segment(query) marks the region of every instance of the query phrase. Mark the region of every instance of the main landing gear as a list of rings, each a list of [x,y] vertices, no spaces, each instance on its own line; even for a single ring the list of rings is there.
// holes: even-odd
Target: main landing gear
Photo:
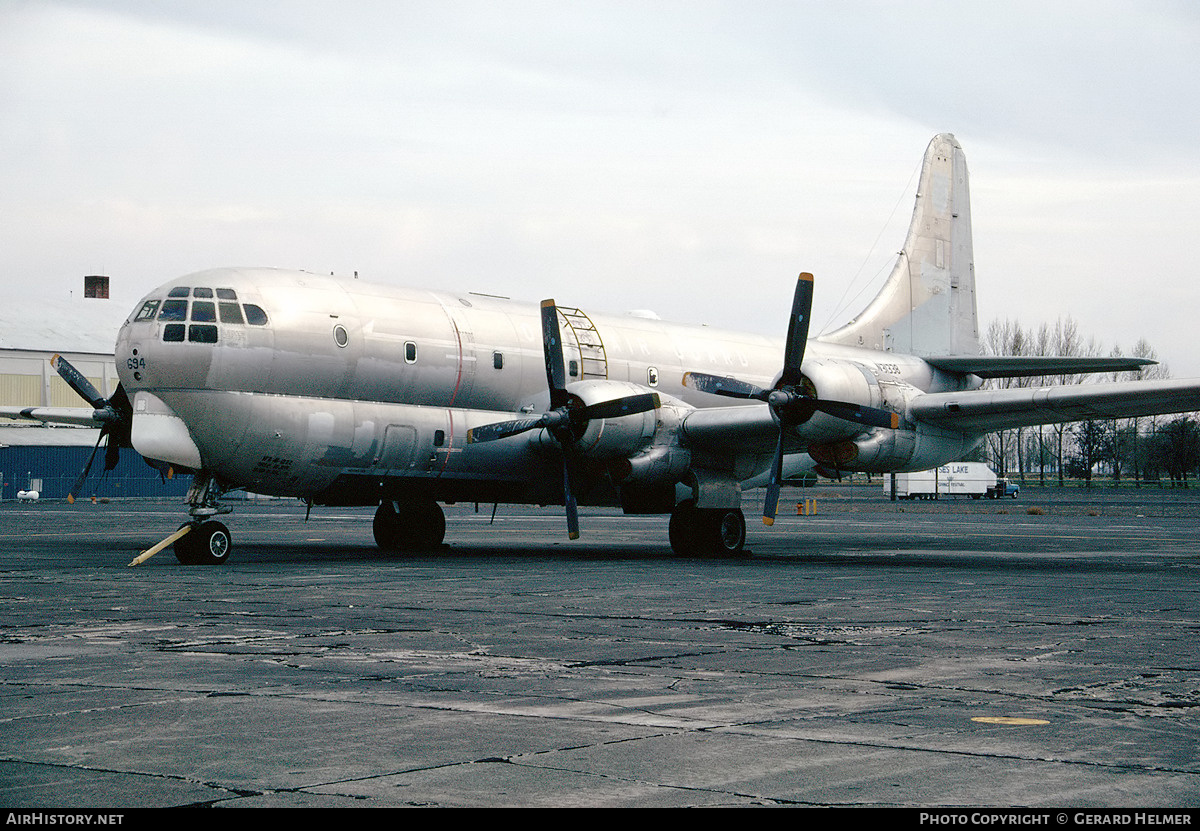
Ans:
[[[378,507],[373,522],[374,537],[378,546],[386,551],[426,550],[441,547],[445,532],[445,516],[441,507],[433,500],[412,502],[384,500]]]
[[[746,532],[744,512],[736,508],[702,509],[696,507],[694,500],[686,500],[679,503],[672,512],[669,527],[669,538],[673,551],[680,556],[710,556],[731,557],[743,554]]]

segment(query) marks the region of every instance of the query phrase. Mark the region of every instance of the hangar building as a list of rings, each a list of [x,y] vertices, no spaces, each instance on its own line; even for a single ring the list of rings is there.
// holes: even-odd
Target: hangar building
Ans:
[[[85,375],[104,397],[112,395],[118,384],[113,352],[116,335],[132,306],[108,298],[108,277],[86,276],[84,293],[67,298],[40,298],[36,300],[9,300],[0,305],[0,406],[84,407],[88,405],[64,382],[50,364],[51,357],[58,352]],[[0,418],[0,500],[14,499],[19,490],[37,490],[42,498],[65,499],[99,440],[99,428],[51,426]],[[114,470],[105,473],[103,449],[97,455],[87,481],[78,498],[156,497],[186,495],[191,477],[180,477],[164,481],[134,450],[122,449],[120,462]]]

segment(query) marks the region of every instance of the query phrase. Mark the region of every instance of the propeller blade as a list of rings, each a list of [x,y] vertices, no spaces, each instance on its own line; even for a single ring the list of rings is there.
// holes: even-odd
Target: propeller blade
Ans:
[[[83,487],[100,445],[106,433],[103,428],[85,466],[75,481],[68,493],[67,498],[69,504],[73,504],[77,495]]]
[[[539,426],[542,417],[501,422],[475,427],[467,431],[467,443],[480,443],[493,441],[524,432]]]
[[[890,411],[868,407],[852,403],[826,400],[815,400],[811,403],[818,410],[835,417],[869,426],[897,429],[899,425],[899,417],[897,413]]]
[[[613,418],[645,412],[657,409],[660,405],[660,399],[657,393],[645,393],[596,403],[571,412],[572,418],[578,421]]]
[[[556,409],[565,405],[569,399],[565,390],[566,378],[562,349],[562,340],[558,320],[558,311],[553,299],[546,299],[541,302],[541,322],[546,373],[551,400],[551,408]]]
[[[579,538],[580,534],[577,504],[570,485],[570,474],[569,465],[564,455],[563,465],[564,483],[564,501],[566,513],[569,539],[574,540]]]
[[[103,398],[99,392],[84,375],[59,354],[55,354],[51,359],[51,364],[67,384],[78,394],[92,406],[96,409],[103,409],[108,406],[108,402]]]
[[[811,273],[805,272],[799,275],[793,301],[784,356],[784,367],[781,379],[782,385],[796,385],[802,382],[801,368],[807,342],[814,291],[814,278]]]
[[[683,385],[703,392],[735,398],[765,400],[766,391],[752,384],[730,377],[713,375],[697,372],[686,372],[681,380]]]
[[[780,491],[782,474],[783,446],[784,435],[781,428],[773,460],[765,497],[763,519],[764,525],[770,526],[774,523]]]
[[[102,428],[102,435],[107,435],[105,462],[105,471],[113,471],[119,463],[120,457],[120,450],[121,444],[117,440],[113,430],[108,428]]]

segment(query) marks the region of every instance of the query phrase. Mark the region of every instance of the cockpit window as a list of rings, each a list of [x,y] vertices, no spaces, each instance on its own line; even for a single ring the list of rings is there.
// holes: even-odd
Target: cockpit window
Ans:
[[[170,323],[163,326],[163,333],[162,337],[164,342],[183,342],[186,328],[184,324],[178,323]]]
[[[233,301],[237,300],[237,296],[234,290],[226,288],[218,288],[216,291],[216,295],[219,300],[228,300]]]
[[[235,302],[220,302],[218,306],[220,318],[220,322],[224,324],[241,324],[245,323],[242,313],[241,307]]]
[[[192,302],[191,316],[191,320],[197,322],[203,322],[207,323],[216,321],[216,309],[215,304],[211,301],[203,301],[197,300]]]
[[[266,312],[259,306],[252,304],[244,304],[246,322],[252,325],[259,326],[263,326],[267,324],[268,320]]]
[[[167,300],[163,302],[161,310],[158,317],[159,321],[182,321],[186,320],[187,314],[187,300]]]
[[[152,320],[156,313],[160,304],[160,300],[147,300],[143,305],[135,317],[135,321],[148,320]]]
[[[211,299],[213,296],[213,291],[211,288],[197,287],[192,290],[193,297],[198,298]]]
[[[218,339],[218,330],[216,325],[201,325],[193,324],[188,327],[188,338],[189,342],[210,344],[216,343]]]
[[[190,287],[173,287],[168,293],[168,297],[188,297],[190,292]]]

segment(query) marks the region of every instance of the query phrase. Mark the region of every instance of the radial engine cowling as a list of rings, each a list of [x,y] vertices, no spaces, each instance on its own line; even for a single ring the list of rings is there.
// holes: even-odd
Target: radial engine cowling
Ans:
[[[638,453],[653,441],[658,427],[658,414],[656,410],[648,411],[615,417],[590,419],[572,443],[572,450],[593,459],[604,461],[630,457]],[[574,406],[586,406],[649,392],[645,387],[627,382],[607,380],[586,380],[567,384],[566,389],[573,399]],[[559,448],[558,443],[544,430],[539,439],[544,446]]]
[[[885,405],[878,381],[869,371],[854,364],[843,362],[831,364],[815,360],[807,360],[803,366],[804,381],[808,394],[817,399],[828,401],[850,402],[877,410]],[[817,411],[797,421],[796,432],[801,435],[810,434],[827,440],[832,436],[839,434],[849,437],[862,433],[865,429],[862,425]]]

